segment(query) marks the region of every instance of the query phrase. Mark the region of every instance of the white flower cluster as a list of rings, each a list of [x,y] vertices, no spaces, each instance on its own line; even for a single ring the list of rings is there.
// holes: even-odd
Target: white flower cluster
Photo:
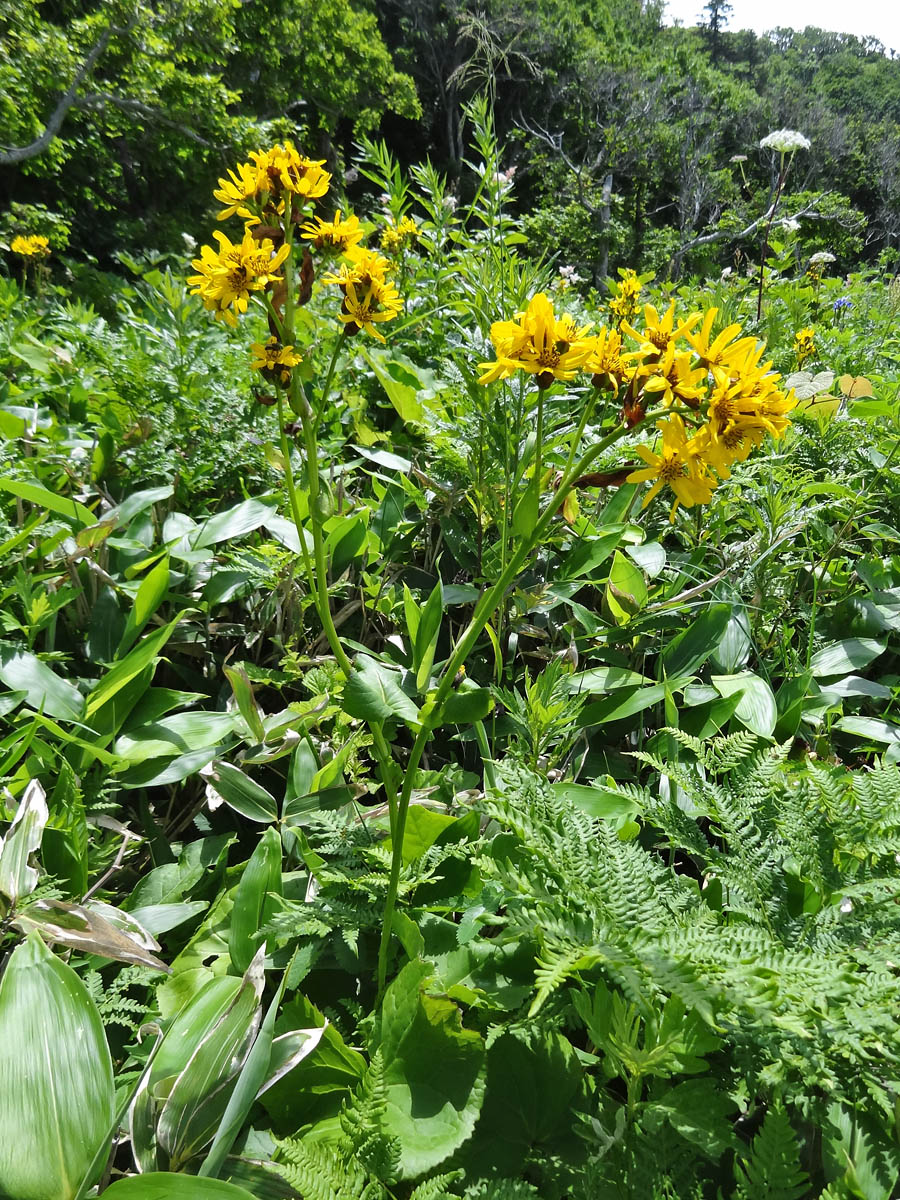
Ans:
[[[812,255],[810,259],[810,264],[829,264],[835,262],[836,258],[831,252],[822,250]]]
[[[771,132],[759,142],[760,149],[772,149],[781,153],[792,153],[798,149],[809,150],[811,143],[805,136],[796,130],[782,129]]]

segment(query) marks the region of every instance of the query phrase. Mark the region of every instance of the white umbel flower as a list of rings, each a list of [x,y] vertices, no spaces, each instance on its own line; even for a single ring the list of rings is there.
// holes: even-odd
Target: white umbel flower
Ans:
[[[836,257],[831,252],[822,250],[812,255],[810,259],[810,264],[829,264],[836,261]]]
[[[795,130],[781,129],[772,132],[762,139],[759,144],[761,149],[772,149],[781,153],[792,153],[798,149],[809,150],[811,143],[802,133]]]

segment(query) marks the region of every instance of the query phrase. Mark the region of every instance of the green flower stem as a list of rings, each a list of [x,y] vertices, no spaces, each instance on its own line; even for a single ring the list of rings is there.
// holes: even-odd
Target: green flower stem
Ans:
[[[392,863],[378,958],[378,997],[382,995],[386,984],[387,962],[402,865],[402,845],[415,774],[427,743],[440,720],[442,706],[452,688],[460,667],[464,664],[484,627],[500,603],[508,588],[523,567],[534,547],[540,543],[576,479],[585,473],[593,461],[630,431],[624,425],[614,430],[567,468],[558,488],[540,516],[530,538],[521,542],[496,582],[479,600],[468,625],[443,669],[437,689],[422,708],[422,721],[409,756],[392,833]],[[648,414],[646,419],[651,420],[665,413],[664,409]]]
[[[782,150],[775,195],[762,241],[760,261],[760,271],[757,304],[757,323],[761,320],[765,271],[766,250],[769,236],[784,184],[788,167],[791,160],[785,166],[785,152]]]
[[[338,361],[347,336],[345,328],[336,340],[315,412],[311,410],[296,372],[291,375],[291,409],[299,413],[307,462],[309,522],[313,539],[313,560],[309,553],[306,530],[301,517],[298,493],[291,463],[290,446],[286,431],[283,396],[278,395],[278,412],[282,454],[285,464],[285,479],[291,512],[298,535],[304,566],[317,614],[333,654],[345,678],[350,678],[352,665],[340,642],[330,609],[322,521],[317,501],[321,491],[318,464],[317,426],[329,398]],[[371,724],[373,750],[388,803],[391,828],[395,828],[398,799],[391,768],[391,753],[380,724]],[[266,295],[266,307],[285,343],[292,343],[294,324],[294,288],[292,253],[283,265],[286,289],[284,319],[280,318]]]
[[[281,452],[284,463],[285,480],[292,517],[297,530],[301,554],[311,593],[316,596],[315,578],[313,566],[306,540],[306,535],[299,509],[299,501],[291,461],[291,449],[286,430],[283,395],[279,392],[277,399],[277,410],[279,422]]]

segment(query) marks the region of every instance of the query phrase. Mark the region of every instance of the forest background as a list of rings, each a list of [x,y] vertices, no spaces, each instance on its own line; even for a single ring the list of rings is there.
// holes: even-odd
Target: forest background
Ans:
[[[0,239],[41,226],[55,250],[108,267],[117,251],[184,248],[181,235],[201,228],[211,189],[229,162],[255,144],[297,134],[344,177],[348,199],[359,207],[370,184],[353,169],[355,137],[379,133],[403,165],[429,157],[452,181],[459,179],[464,152],[463,103],[488,88],[515,181],[508,200],[536,257],[551,252],[596,286],[622,263],[669,278],[738,265],[759,237],[758,219],[774,184],[773,162],[755,148],[769,130],[782,126],[803,130],[813,147],[796,165],[782,217],[803,219],[803,252],[825,249],[838,255],[837,271],[864,262],[895,269],[900,253],[900,65],[878,41],[813,29],[729,32],[728,5],[714,0],[697,29],[666,28],[657,0],[486,0],[360,0],[169,0],[163,3],[2,2],[0,11],[0,206],[5,214]]]

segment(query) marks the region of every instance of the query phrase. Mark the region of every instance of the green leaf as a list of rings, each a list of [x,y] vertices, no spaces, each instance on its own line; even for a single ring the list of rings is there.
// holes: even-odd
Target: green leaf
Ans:
[[[90,720],[99,710],[148,667],[152,664],[168,641],[182,618],[181,614],[165,625],[148,635],[104,676],[88,696],[85,712],[86,719]]]
[[[62,720],[79,721],[84,710],[84,698],[74,686],[54,673],[45,663],[29,652],[6,645],[0,645],[0,681],[14,691],[24,692],[28,706]]]
[[[205,522],[191,539],[192,549],[200,549],[214,545],[222,541],[241,537],[267,523],[277,511],[277,503],[275,499],[264,501],[257,499],[248,499],[225,511],[214,515]]]
[[[256,935],[261,925],[266,897],[271,894],[282,894],[282,874],[281,870],[282,844],[278,830],[271,826],[264,831],[257,846],[243,870],[235,893],[229,933],[229,952],[234,969],[242,973],[248,968],[257,949]]]
[[[482,1113],[472,1142],[463,1147],[462,1156],[468,1170],[473,1174],[518,1176],[526,1159],[533,1156],[539,1159],[543,1148],[560,1152],[555,1140],[568,1132],[575,1123],[573,1110],[581,1084],[583,1072],[572,1045],[558,1032],[519,1028],[502,1033],[491,1045],[487,1060],[487,1087]],[[574,1159],[578,1151],[575,1139],[567,1148]]]
[[[419,805],[412,805],[409,810],[403,840],[402,856],[404,863],[408,864],[423,854],[432,846],[448,827],[454,825],[457,819],[446,814],[439,813]]]
[[[360,655],[355,664],[354,669],[344,688],[344,711],[350,716],[365,720],[370,723],[396,718],[415,724],[419,724],[419,711],[415,704],[401,689],[396,672],[369,656]]]
[[[433,968],[420,961],[405,965],[385,994],[379,1026],[380,1042],[386,1066],[384,1075],[387,1098],[385,1133],[398,1139],[400,1150],[400,1172],[403,1179],[413,1179],[441,1164],[470,1137],[478,1119],[485,1092],[485,1046],[478,1032],[462,1029],[460,1010],[444,996],[431,996],[424,990]]]
[[[267,790],[244,774],[240,769],[223,761],[219,760],[214,762],[207,776],[208,785],[221,796],[229,806],[248,819],[260,823],[269,823],[277,820],[278,812],[276,800]]]
[[[150,1172],[145,1174],[117,1180],[103,1192],[103,1196],[108,1197],[112,1200],[256,1200],[251,1193],[234,1184],[214,1179],[169,1172]]]
[[[40,507],[58,514],[82,527],[95,524],[95,515],[84,505],[76,501],[60,496],[37,484],[8,478],[0,478],[0,488]]]
[[[113,1119],[114,1095],[112,1063],[99,1013],[78,975],[47,949],[40,937],[33,933],[13,951],[0,984],[0,1192],[17,1200],[71,1200],[107,1136]]]
[[[563,580],[590,578],[595,570],[610,556],[622,539],[622,529],[577,541],[563,560],[561,570]]]
[[[135,766],[152,759],[166,759],[210,747],[221,748],[232,732],[236,721],[236,714],[204,710],[196,712],[178,712],[154,722],[133,727],[118,737],[114,744],[114,753],[129,766]]]
[[[225,666],[224,672],[230,683],[238,708],[253,736],[261,744],[265,738],[265,731],[250,681],[245,670],[240,667],[231,667]]]
[[[578,716],[577,723],[581,728],[628,718],[665,699],[667,692],[672,690],[676,681],[672,681],[667,685],[661,684],[638,688],[621,687],[603,699],[586,705]]]
[[[614,554],[605,595],[605,602],[616,625],[624,625],[645,606],[649,596],[643,572],[621,552],[616,550]]]
[[[39,872],[28,864],[29,856],[39,849],[49,814],[44,790],[39,782],[33,779],[26,788],[5,838],[0,839],[0,892],[15,906],[18,899],[31,893],[37,885]]]
[[[421,692],[425,689],[431,674],[443,613],[443,590],[442,583],[439,578],[419,616],[414,644],[413,667],[416,673],[416,685]]]
[[[695,673],[718,647],[725,633],[732,614],[732,606],[726,603],[711,605],[685,629],[669,642],[662,655],[662,663],[667,676],[672,676]]]
[[[172,1085],[159,1116],[157,1135],[160,1145],[169,1156],[172,1166],[184,1164],[212,1140],[225,1112],[234,1082],[249,1053],[259,1025],[261,996],[264,981],[263,962],[264,949],[260,950],[243,978],[234,1000],[219,1020],[197,1045],[189,1060]]]
[[[844,676],[867,665],[884,652],[885,645],[872,639],[862,638],[852,638],[834,642],[824,647],[814,655],[810,661],[809,668],[815,678],[827,678],[833,676]]]
[[[845,716],[836,721],[836,726],[845,732],[854,734],[869,741],[881,744],[889,744],[896,743],[900,737],[900,726],[877,718]]]
[[[494,701],[489,689],[475,686],[463,687],[450,693],[444,703],[440,715],[440,724],[468,725],[485,718],[493,709]]]
[[[751,672],[744,672],[732,675],[711,676],[711,682],[722,697],[730,697],[740,693],[741,698],[735,710],[735,717],[751,731],[763,737],[771,737],[774,731],[777,719],[777,708],[774,695],[770,687],[763,679]]]
[[[160,605],[168,590],[170,578],[168,557],[163,557],[158,564],[149,571],[142,581],[136,595],[116,652],[118,659],[129,649]]]
[[[695,1146],[712,1161],[717,1161],[725,1151],[735,1148],[737,1144],[730,1117],[736,1106],[735,1101],[717,1086],[713,1078],[687,1079],[668,1088],[645,1111],[645,1121],[651,1130],[662,1117],[687,1141]]]
[[[603,666],[570,676],[567,682],[567,690],[572,694],[586,693],[591,694],[600,694],[624,687],[634,687],[651,683],[650,679],[632,670],[615,666]]]
[[[553,793],[567,803],[595,818],[616,821],[633,817],[639,810],[634,799],[613,789],[574,783],[559,782],[551,785]]]

